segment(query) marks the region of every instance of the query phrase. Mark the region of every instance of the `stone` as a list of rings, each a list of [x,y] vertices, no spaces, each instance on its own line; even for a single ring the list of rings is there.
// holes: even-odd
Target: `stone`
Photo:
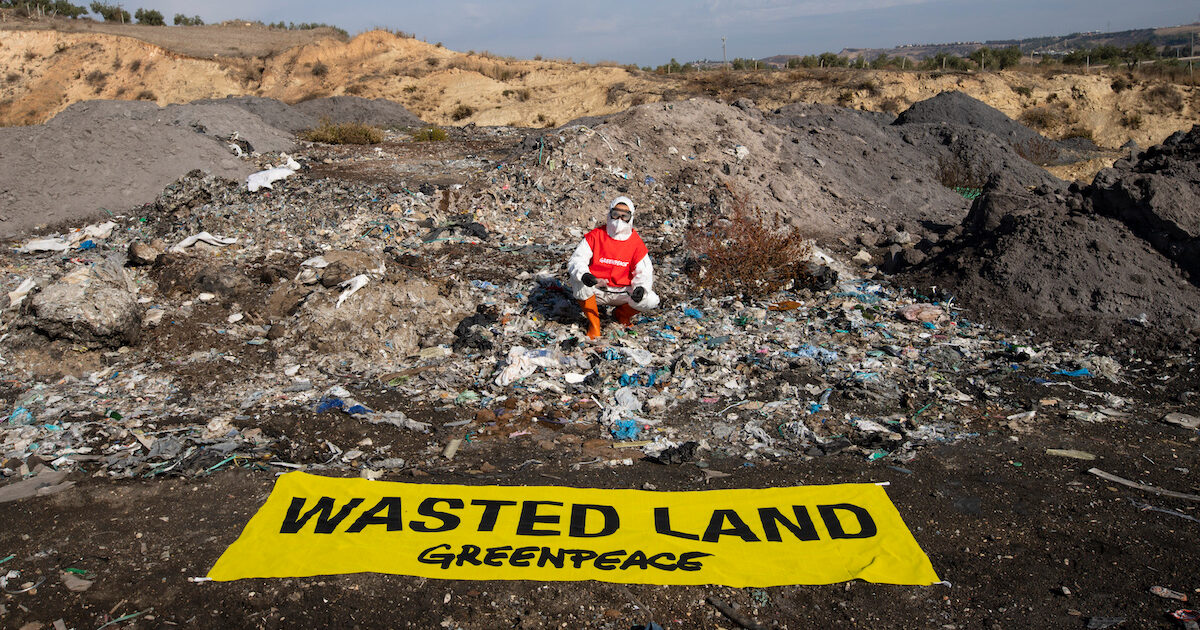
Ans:
[[[76,282],[66,277],[35,295],[30,302],[34,328],[51,337],[115,347],[136,343],[140,335],[143,314],[136,295],[125,286],[118,286],[94,275],[88,280]]]
[[[130,243],[127,252],[129,264],[132,266],[144,266],[154,264],[162,254],[161,250],[157,250],[152,246],[140,241],[135,241]]]

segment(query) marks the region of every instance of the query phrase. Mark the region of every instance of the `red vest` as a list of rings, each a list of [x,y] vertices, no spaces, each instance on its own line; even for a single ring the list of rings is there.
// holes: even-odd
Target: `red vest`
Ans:
[[[630,285],[634,268],[648,254],[648,250],[636,230],[624,241],[615,240],[608,235],[605,227],[598,227],[586,234],[585,239],[592,251],[592,257],[589,271],[598,278],[606,280],[610,286],[625,287]]]

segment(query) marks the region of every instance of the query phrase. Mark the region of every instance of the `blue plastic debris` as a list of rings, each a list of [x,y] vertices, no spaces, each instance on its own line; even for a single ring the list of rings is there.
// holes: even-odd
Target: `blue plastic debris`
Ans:
[[[934,323],[930,322],[925,322],[924,321],[923,326],[928,329],[935,330],[937,329],[937,327]]]
[[[85,251],[93,249],[97,247],[96,243],[92,240],[89,239],[82,242],[78,247],[78,251]]]
[[[33,414],[27,409],[23,407],[18,407],[13,412],[8,419],[11,424],[33,424],[35,420]]]
[[[641,426],[636,420],[630,419],[618,420],[612,431],[613,437],[618,440],[633,440],[637,439],[641,431]]]
[[[1092,376],[1088,368],[1081,368],[1076,370],[1070,371],[1060,370],[1053,373],[1053,375],[1059,375],[1071,377],[1079,377]]]
[[[644,184],[648,186],[653,184],[656,181],[654,177],[650,176],[646,176],[644,180]]]
[[[699,309],[688,307],[683,310],[683,314],[688,317],[696,319],[703,319],[703,313]]]
[[[623,357],[620,352],[614,348],[610,347],[604,349],[603,359],[612,361],[619,360]]]
[[[835,363],[838,359],[838,352],[832,351],[808,344],[799,347],[793,352],[785,353],[785,356],[793,356],[801,358],[811,358],[824,365]]]
[[[348,407],[342,399],[334,397],[326,397],[319,401],[316,408],[316,413],[323,413],[334,409],[343,411],[348,414],[353,415],[373,413],[373,411],[360,404],[356,404]]]
[[[472,280],[471,283],[473,287],[484,290],[494,290],[498,288],[496,285],[490,282],[481,280]]]
[[[659,331],[658,336],[664,339],[671,341],[676,341],[677,338],[675,334],[664,331]]]

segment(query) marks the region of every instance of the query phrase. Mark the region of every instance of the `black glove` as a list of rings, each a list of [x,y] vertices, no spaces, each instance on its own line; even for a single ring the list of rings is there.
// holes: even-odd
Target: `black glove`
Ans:
[[[585,273],[581,278],[581,282],[586,286],[591,287],[597,286],[598,280],[593,274],[589,273]]]
[[[631,297],[634,302],[641,302],[644,297],[646,292],[644,287],[640,286],[635,287],[631,293]]]

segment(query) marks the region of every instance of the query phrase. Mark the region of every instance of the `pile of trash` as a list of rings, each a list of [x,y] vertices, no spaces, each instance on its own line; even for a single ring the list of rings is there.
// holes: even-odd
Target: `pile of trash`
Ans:
[[[885,203],[861,176],[836,184],[818,171],[872,163],[838,126],[883,127],[867,115],[813,111],[810,122],[784,130],[747,104],[692,102],[640,106],[593,127],[568,127],[538,136],[510,133],[514,154],[502,162],[483,161],[465,183],[437,187],[416,171],[387,184],[311,177],[314,149],[256,156],[255,166],[273,166],[282,177],[228,179],[195,171],[167,186],[154,201],[89,226],[23,239],[3,255],[0,276],[8,298],[0,297],[0,399],[7,407],[0,428],[0,471],[15,478],[48,468],[112,477],[207,474],[233,466],[344,469],[374,478],[386,471],[443,467],[499,449],[538,450],[578,466],[632,463],[632,454],[671,464],[727,457],[753,462],[843,453],[902,465],[928,445],[969,438],[986,429],[1028,430],[1050,409],[1076,422],[1101,422],[1135,412],[1140,404],[1077,379],[1123,383],[1122,364],[1087,341],[1041,342],[993,328],[942,289],[905,289],[820,249],[807,274],[774,294],[754,299],[703,293],[688,271],[700,263],[686,245],[686,231],[725,213],[735,196],[723,183],[737,181],[750,194],[797,200],[829,230],[869,225],[875,215],[910,217],[913,233],[887,226],[895,244],[933,235],[912,216],[946,220],[967,202],[898,163],[891,184],[908,191]],[[623,192],[639,200],[636,224],[653,256],[663,309],[641,314],[629,330],[609,322],[599,343],[587,340],[578,306],[566,286],[566,261],[582,235],[600,219],[604,200]],[[1002,186],[998,183],[975,205],[963,234],[1004,233],[989,227]],[[778,185],[779,154],[804,156],[810,163]],[[1046,387],[1046,397],[1031,409],[1024,387]],[[723,131],[695,136],[701,118]],[[879,148],[900,155],[903,139]],[[911,206],[925,189],[925,211]]]

